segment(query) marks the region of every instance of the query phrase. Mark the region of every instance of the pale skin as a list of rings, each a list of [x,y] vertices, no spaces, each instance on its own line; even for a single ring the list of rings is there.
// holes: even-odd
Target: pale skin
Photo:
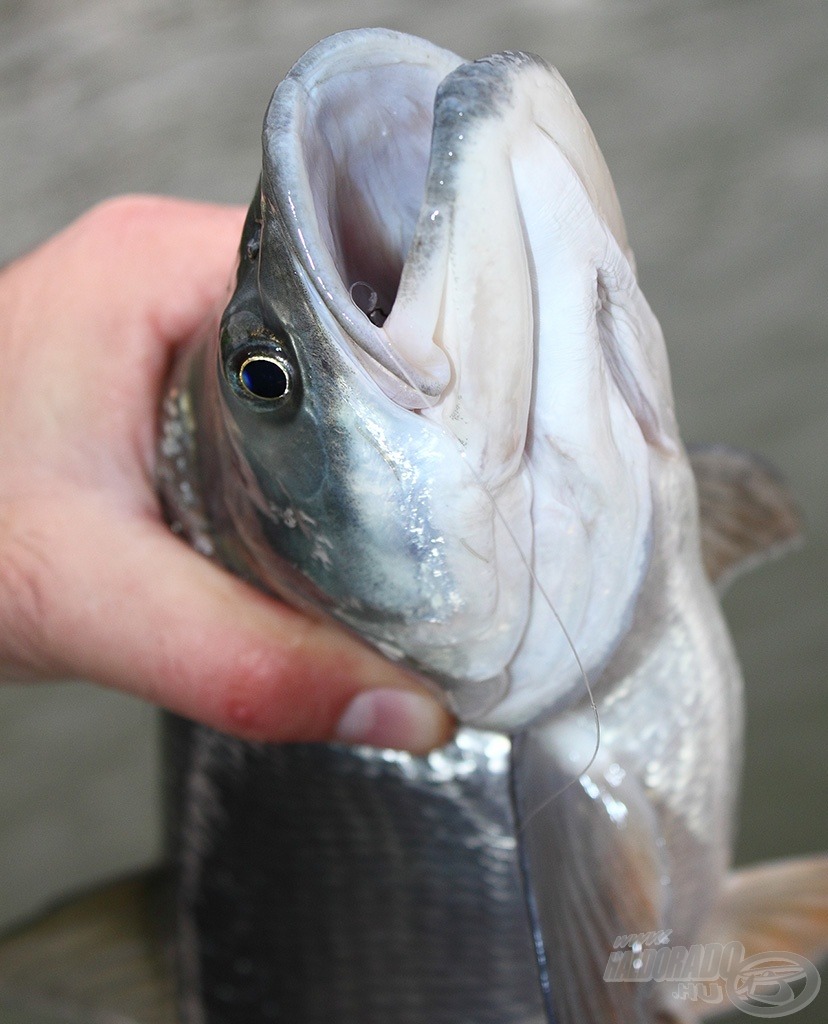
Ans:
[[[153,484],[158,404],[171,358],[227,299],[244,211],[150,197],[129,197],[99,205],[42,246],[0,271],[0,681],[82,678],[129,693],[244,738],[271,741],[346,740],[424,752],[449,738],[452,721],[416,678],[394,666],[332,624],[312,620],[243,584],[172,535],[163,521]]]

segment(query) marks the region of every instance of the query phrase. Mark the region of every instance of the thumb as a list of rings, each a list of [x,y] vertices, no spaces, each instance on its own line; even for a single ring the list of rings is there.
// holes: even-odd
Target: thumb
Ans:
[[[6,551],[16,551],[13,573],[5,572],[18,599],[17,621],[30,624],[25,643],[37,656],[16,660],[38,663],[42,673],[90,679],[129,692],[186,716],[245,738],[269,741],[317,741],[334,739],[424,752],[445,741],[451,733],[451,719],[415,677],[393,665],[334,625],[307,617],[245,584],[196,554],[151,516],[125,516],[106,500],[85,494],[63,504],[61,522],[73,524],[64,537],[56,537],[53,511],[27,510],[16,540]],[[32,607],[19,608],[21,598]]]

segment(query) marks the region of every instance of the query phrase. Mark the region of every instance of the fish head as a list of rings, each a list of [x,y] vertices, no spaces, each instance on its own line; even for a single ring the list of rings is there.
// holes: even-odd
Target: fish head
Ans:
[[[382,29],[334,35],[309,51],[277,89],[265,118],[262,182],[245,224],[236,290],[222,318],[216,361],[209,361],[222,435],[219,451],[226,523],[253,579],[290,600],[328,611],[387,654],[427,674],[463,720],[509,727],[531,718],[573,686],[570,649],[586,629],[590,664],[605,657],[629,611],[646,565],[650,514],[648,450],[676,445],[666,364],[658,327],[639,294],[612,181],[588,126],[559,75],[534,56],[508,53],[469,63],[424,41]],[[597,563],[614,545],[622,554],[604,578]]]

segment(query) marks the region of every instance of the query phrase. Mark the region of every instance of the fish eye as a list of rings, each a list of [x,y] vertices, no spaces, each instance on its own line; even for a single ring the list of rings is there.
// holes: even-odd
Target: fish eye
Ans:
[[[300,365],[297,361],[289,335],[283,330],[271,330],[263,324],[260,316],[248,309],[234,310],[223,321],[220,334],[220,358],[223,379],[237,400],[241,400],[252,411],[274,417],[280,423],[293,418],[300,409],[303,389]]]
[[[274,402],[287,398],[291,394],[293,383],[293,370],[287,361],[275,355],[259,353],[253,353],[242,360],[237,372],[238,382],[243,392],[252,397],[263,401]]]

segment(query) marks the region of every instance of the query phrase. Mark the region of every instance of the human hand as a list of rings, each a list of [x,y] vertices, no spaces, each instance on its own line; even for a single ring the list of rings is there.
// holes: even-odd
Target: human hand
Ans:
[[[417,681],[333,625],[311,620],[224,572],[171,535],[162,519],[153,484],[158,403],[172,355],[227,298],[244,211],[148,197],[113,200],[92,210],[57,236],[0,272],[0,669],[0,679],[85,678],[120,689],[244,738],[279,741],[340,739],[424,751],[448,738],[450,719]]]

